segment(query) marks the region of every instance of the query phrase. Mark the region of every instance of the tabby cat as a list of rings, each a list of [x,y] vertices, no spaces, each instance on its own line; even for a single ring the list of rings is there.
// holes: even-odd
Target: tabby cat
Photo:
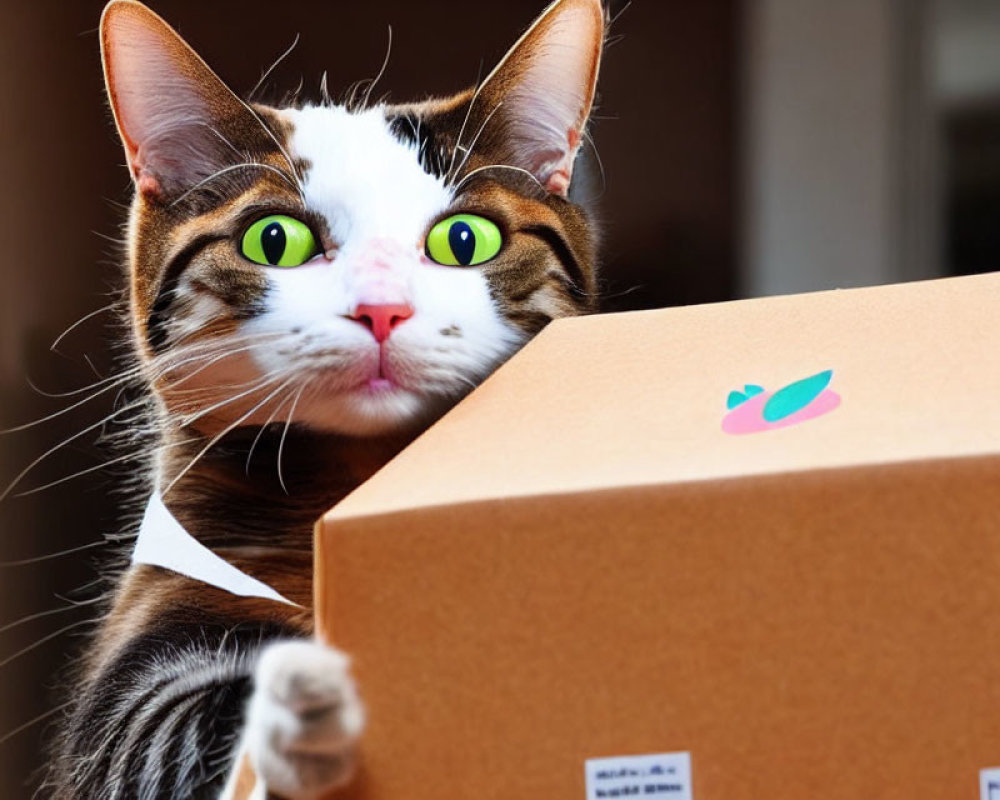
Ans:
[[[164,567],[141,562],[122,572],[106,619],[85,657],[47,785],[51,796],[62,799],[219,798],[238,758],[245,756],[272,797],[315,798],[349,781],[365,718],[344,654],[311,641],[311,539],[314,520],[383,464],[554,318],[590,312],[594,306],[596,236],[573,179],[594,97],[606,21],[600,0],[555,0],[480,85],[451,97],[400,105],[363,101],[270,107],[241,101],[165,22],[138,1],[114,0],[105,8],[100,31],[108,95],[136,189],[128,225],[127,268],[132,349],[143,374],[158,440],[150,455],[151,486],[184,530],[212,552],[292,602],[241,596]]]

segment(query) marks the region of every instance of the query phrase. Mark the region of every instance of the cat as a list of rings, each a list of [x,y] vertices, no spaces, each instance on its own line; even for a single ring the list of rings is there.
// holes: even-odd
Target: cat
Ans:
[[[291,602],[241,596],[163,567],[140,562],[121,572],[103,624],[85,655],[45,786],[50,796],[61,799],[218,798],[244,757],[272,797],[313,799],[350,781],[365,713],[346,655],[309,639],[313,521],[398,452],[555,318],[594,312],[597,298],[597,232],[579,196],[580,155],[593,105],[607,22],[600,0],[555,0],[478,86],[450,97],[399,105],[361,101],[267,106],[241,101],[159,16],[135,0],[113,0],[103,12],[100,33],[108,97],[134,184],[126,258],[131,346],[145,386],[158,441],[149,454],[151,488],[190,536]]]

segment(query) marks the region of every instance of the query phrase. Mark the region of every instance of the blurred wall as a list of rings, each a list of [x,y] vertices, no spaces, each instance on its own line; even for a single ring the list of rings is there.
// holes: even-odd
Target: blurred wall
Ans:
[[[85,321],[66,336],[55,354],[48,347],[67,327],[104,305],[121,282],[115,244],[129,182],[103,99],[96,32],[101,0],[34,0],[30,3],[4,2],[0,41],[0,160],[3,250],[0,274],[0,429],[65,409],[85,395],[51,399],[28,387],[28,380],[48,393],[74,390],[115,370],[111,344],[121,333],[106,313]],[[739,5],[736,0],[671,1],[636,0],[615,26],[616,41],[606,56],[595,134],[608,184],[598,203],[605,230],[604,266],[609,308],[624,309],[729,299],[737,286]],[[268,81],[278,95],[303,79],[312,88],[326,69],[333,89],[376,74],[385,53],[388,24],[393,24],[393,52],[381,87],[399,98],[454,91],[470,84],[501,55],[547,0],[518,0],[489,4],[452,0],[340,0],[297,0],[279,4],[257,0],[151,0],[151,5],[176,26],[234,88],[245,92],[300,31],[302,41]],[[52,729],[41,723],[2,742],[2,738],[50,707],[55,674],[81,646],[91,614],[87,608],[64,610],[31,620],[33,614],[71,608],[64,598],[93,581],[100,548],[0,570],[0,797],[28,797],[26,782]],[[112,465],[33,495],[0,500],[0,562],[26,559],[100,541],[102,532],[118,530],[120,466]],[[0,438],[0,485],[5,485],[37,457],[107,414],[112,397],[102,396],[37,427]],[[66,444],[27,475],[17,488],[30,490],[101,465],[107,456],[94,431]]]
[[[1000,4],[992,0],[929,0],[933,29],[932,34],[934,89],[939,101],[949,105],[995,100],[1000,94]]]
[[[948,273],[959,275],[997,269],[1000,264],[1000,90],[1000,4],[993,0],[932,0],[930,37],[933,56],[933,94],[941,159],[941,193],[945,209],[943,260]]]
[[[28,378],[50,392],[81,386],[96,378],[81,356],[89,351],[101,370],[108,364],[100,325],[82,327],[80,338],[67,343],[72,360],[49,352],[49,345],[66,326],[105,303],[118,271],[107,263],[108,243],[94,233],[115,236],[119,213],[107,200],[125,198],[126,180],[119,151],[109,136],[100,96],[101,80],[96,68],[95,4],[49,2],[4,4],[0,38],[0,90],[4,106],[0,118],[0,239],[3,243],[0,276],[0,429],[64,409],[73,399],[49,399],[28,388]],[[87,611],[65,611],[9,628],[11,622],[68,605],[60,598],[93,578],[85,553],[78,557],[0,569],[0,740],[51,707],[55,673],[79,645]],[[23,498],[9,497],[0,502],[0,561],[19,560],[97,539],[103,521],[113,518],[103,479]],[[4,486],[39,454],[105,413],[100,398],[92,407],[23,432],[0,437],[0,483]],[[25,782],[39,761],[42,725],[0,743],[0,798],[30,798]],[[31,476],[35,487],[101,461],[92,436],[64,448],[45,468]],[[64,634],[35,646],[40,640],[74,623]]]
[[[896,192],[900,99],[896,82],[902,35],[900,3],[895,0],[842,0],[832,3],[803,0],[755,0],[747,4],[746,93],[746,263],[745,288],[748,294],[763,295],[882,283],[901,278],[897,270],[898,227]]]
[[[995,270],[1000,263],[1000,17],[998,0],[768,0],[746,0],[744,16],[744,195],[742,292],[757,295],[864,285]]]

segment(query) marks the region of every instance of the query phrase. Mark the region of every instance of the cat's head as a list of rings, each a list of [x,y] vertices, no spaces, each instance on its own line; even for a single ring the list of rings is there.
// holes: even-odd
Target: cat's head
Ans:
[[[592,107],[606,23],[600,0],[556,0],[479,86],[452,97],[405,105],[300,105],[278,108],[247,104],[232,93],[187,44],[147,7],[129,0],[114,0],[103,13],[101,39],[109,96],[136,188],[129,229],[131,324],[137,352],[170,420],[208,431],[288,419],[317,430],[362,435],[381,434],[419,425],[453,404],[553,318],[591,311],[595,289],[595,234],[584,210],[573,202],[574,170]]]

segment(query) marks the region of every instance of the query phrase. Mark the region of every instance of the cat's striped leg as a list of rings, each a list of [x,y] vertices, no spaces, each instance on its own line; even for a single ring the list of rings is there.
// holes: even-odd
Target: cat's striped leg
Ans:
[[[159,798],[216,800],[225,785],[241,742],[269,786],[292,800],[309,797],[346,779],[352,761],[353,743],[360,731],[362,715],[344,655],[308,640],[312,620],[308,610],[257,599],[237,597],[165,570],[141,566],[130,571],[120,585],[113,607],[82,668],[47,782],[48,795],[59,800],[155,800]]]
[[[246,705],[253,690],[253,674],[263,642],[292,633],[279,625],[255,623],[198,622],[164,618],[132,637],[79,689],[63,738],[62,753],[55,771],[54,797],[69,800],[132,800],[136,798],[214,798],[224,785],[243,726]]]
[[[67,728],[59,780],[53,793],[57,798],[96,800],[218,798],[233,767],[239,743],[270,795],[293,800],[311,800],[347,782],[353,770],[355,746],[363,725],[363,714],[344,654],[306,639],[273,641],[291,632],[274,625],[246,623],[231,627],[201,623],[164,623],[134,638],[81,690]]]

